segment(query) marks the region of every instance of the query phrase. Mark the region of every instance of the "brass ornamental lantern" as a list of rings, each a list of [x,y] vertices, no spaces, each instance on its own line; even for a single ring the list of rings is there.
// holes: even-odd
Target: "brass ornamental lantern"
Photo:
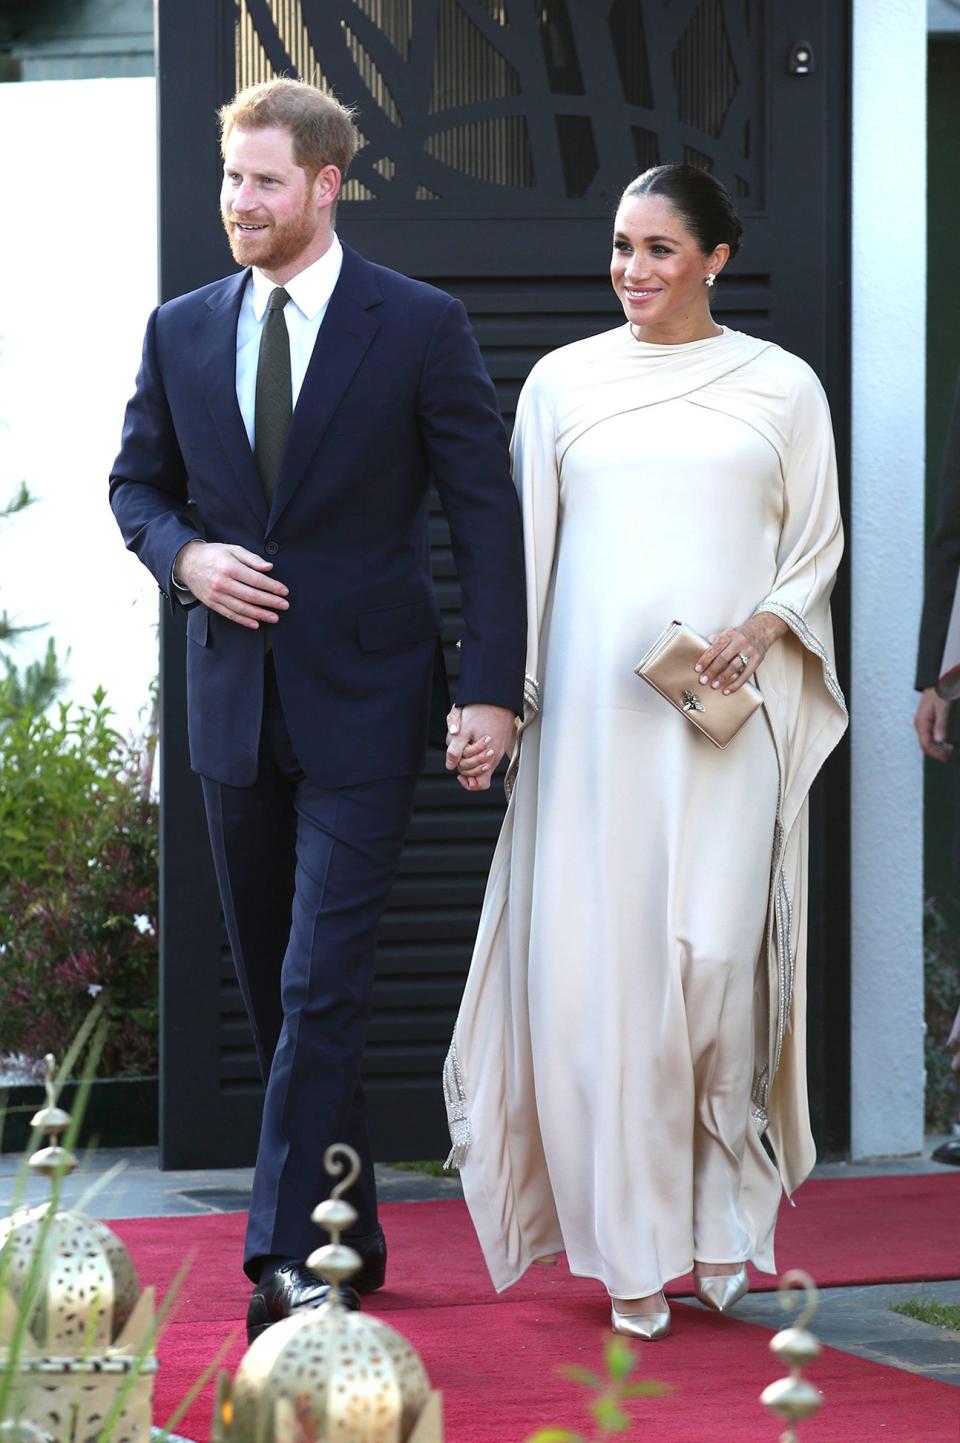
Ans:
[[[318,1308],[302,1310],[271,1326],[255,1340],[242,1359],[232,1383],[226,1373],[220,1375],[211,1443],[443,1443],[440,1395],[432,1390],[422,1362],[410,1343],[379,1319],[345,1308],[339,1287],[361,1268],[360,1255],[340,1242],[341,1231],[355,1222],[358,1214],[341,1196],[359,1176],[360,1160],[352,1148],[337,1144],[327,1150],[323,1162],[330,1176],[339,1176],[348,1162],[350,1171],[334,1189],[332,1197],[314,1210],[312,1220],[331,1234],[332,1241],[311,1254],[306,1265],[332,1288]]]
[[[120,1392],[127,1390],[111,1443],[148,1443],[151,1431],[155,1320],[153,1288],[140,1292],[137,1276],[126,1248],[105,1224],[76,1211],[56,1209],[54,1200],[37,1206],[20,1208],[0,1224],[0,1373],[14,1372],[9,1410],[11,1437],[23,1440],[47,1436],[55,1443],[75,1443],[98,1435]],[[55,1059],[49,1054],[44,1061],[47,1105],[32,1118],[32,1126],[47,1133],[48,1144],[29,1159],[31,1169],[53,1180],[75,1169],[76,1160],[59,1142],[71,1119],[56,1103],[54,1087]],[[30,1308],[18,1347],[16,1340],[23,1308]]]
[[[792,1306],[791,1289],[795,1283],[804,1289],[805,1303],[795,1325],[777,1333],[768,1345],[778,1358],[783,1358],[790,1366],[790,1375],[767,1386],[761,1394],[760,1402],[788,1424],[781,1437],[781,1443],[797,1443],[796,1424],[819,1410],[823,1400],[820,1390],[800,1375],[802,1368],[817,1358],[821,1351],[819,1341],[805,1328],[816,1310],[818,1299],[817,1289],[811,1277],[804,1270],[794,1269],[785,1274],[779,1285],[780,1303],[786,1311]]]

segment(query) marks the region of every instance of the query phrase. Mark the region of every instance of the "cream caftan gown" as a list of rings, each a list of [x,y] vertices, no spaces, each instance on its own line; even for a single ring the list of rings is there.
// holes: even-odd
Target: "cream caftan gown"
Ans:
[[[823,389],[805,363],[774,345],[736,332],[681,345],[637,343],[627,325],[549,354],[534,368],[520,398],[513,443],[514,472],[523,506],[529,614],[526,708],[512,769],[509,805],[492,865],[471,969],[444,1075],[455,1162],[494,1285],[504,1289],[538,1256],[565,1249],[572,1273],[598,1278],[616,1298],[647,1296],[700,1262],[752,1261],[772,1271],[774,1223],[782,1187],[792,1192],[813,1165],[804,1069],[806,793],[845,727],[846,712],[834,669],[828,602],[842,548],[832,431]],[[768,653],[756,676],[766,704],[720,752],[633,672],[637,661],[668,622],[678,617],[706,635],[741,622],[760,608],[776,613],[791,629]]]

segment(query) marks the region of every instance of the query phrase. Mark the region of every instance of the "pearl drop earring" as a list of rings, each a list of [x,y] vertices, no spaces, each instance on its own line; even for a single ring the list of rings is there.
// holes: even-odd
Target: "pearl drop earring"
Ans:
[[[712,288],[715,283],[715,276],[713,273],[709,273],[705,278],[705,283],[708,288]]]

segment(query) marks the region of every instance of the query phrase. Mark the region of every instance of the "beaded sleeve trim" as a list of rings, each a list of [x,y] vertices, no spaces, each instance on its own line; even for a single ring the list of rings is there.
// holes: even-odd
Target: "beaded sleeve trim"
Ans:
[[[455,1036],[449,1048],[443,1069],[443,1087],[451,1144],[451,1150],[444,1164],[446,1170],[460,1169],[465,1163],[472,1139],[463,1076]]]
[[[508,803],[511,796],[519,767],[520,748],[524,729],[536,719],[540,711],[540,687],[537,679],[529,674],[525,674],[524,683],[524,717],[518,729],[512,754],[504,780],[504,788]]]
[[[756,607],[753,614],[763,611],[769,612],[777,616],[788,625],[804,646],[820,659],[823,669],[824,681],[831,696],[843,713],[847,712],[845,698],[831,667],[824,646],[802,616],[791,608],[772,600],[766,600]]]

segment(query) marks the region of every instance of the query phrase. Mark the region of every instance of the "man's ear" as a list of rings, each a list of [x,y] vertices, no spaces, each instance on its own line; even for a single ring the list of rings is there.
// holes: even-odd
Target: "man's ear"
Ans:
[[[336,202],[342,183],[342,177],[338,167],[334,165],[329,165],[321,168],[318,172],[313,183],[314,198],[318,209],[330,208]]]

